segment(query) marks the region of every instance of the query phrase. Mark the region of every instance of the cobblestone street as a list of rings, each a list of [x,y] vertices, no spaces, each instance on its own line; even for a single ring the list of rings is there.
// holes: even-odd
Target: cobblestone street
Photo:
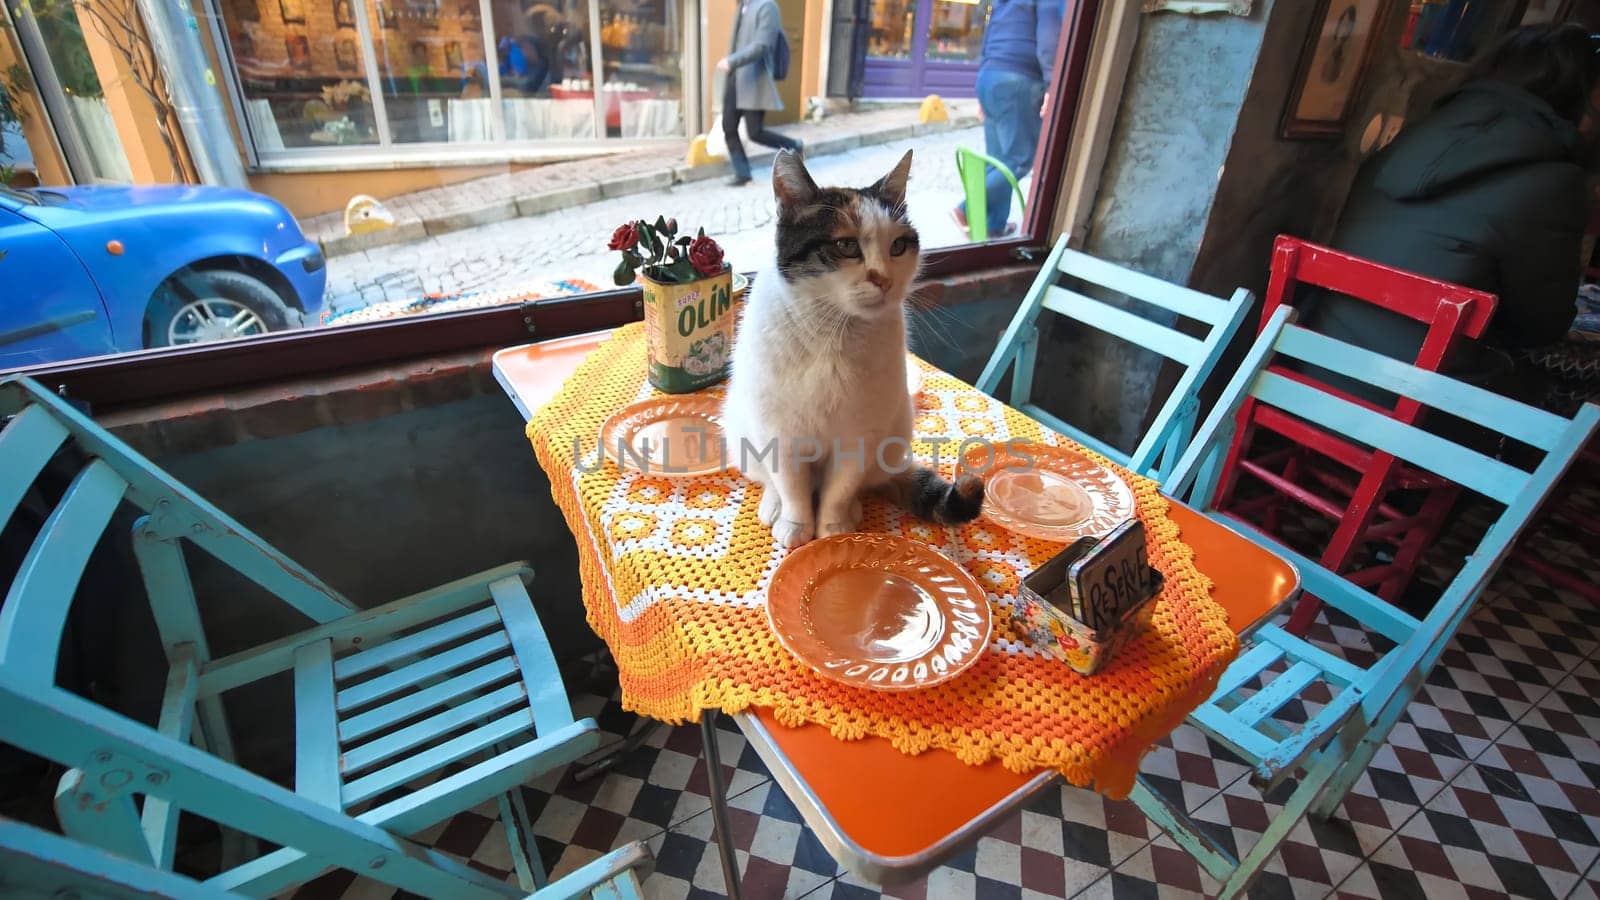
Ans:
[[[738,270],[758,269],[770,247],[773,210],[769,166],[756,166],[752,185],[730,189],[720,179],[679,185],[353,253],[329,259],[328,301],[334,314],[380,301],[417,297],[424,294],[521,288],[564,279],[581,279],[608,286],[617,257],[605,245],[615,225],[632,218],[674,215],[684,227],[703,227],[724,245],[729,262]],[[926,247],[949,246],[966,240],[948,213],[961,196],[953,157],[957,145],[982,148],[981,128],[969,128],[863,147],[814,159],[807,164],[819,183],[864,186],[886,173],[908,148],[916,151],[910,185],[910,212]]]

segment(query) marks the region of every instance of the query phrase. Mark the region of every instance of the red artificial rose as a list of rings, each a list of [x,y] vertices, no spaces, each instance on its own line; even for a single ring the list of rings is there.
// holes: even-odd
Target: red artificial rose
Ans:
[[[723,250],[713,239],[701,234],[693,239],[687,250],[687,257],[693,267],[703,276],[710,276],[721,272],[723,267]]]
[[[636,247],[640,241],[636,223],[630,222],[617,227],[612,236],[608,245],[609,250],[630,250]]]

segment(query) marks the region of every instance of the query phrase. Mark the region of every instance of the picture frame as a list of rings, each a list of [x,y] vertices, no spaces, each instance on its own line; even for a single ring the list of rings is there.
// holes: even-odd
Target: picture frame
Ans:
[[[337,67],[340,71],[351,72],[358,70],[358,61],[356,43],[353,38],[346,36],[338,39],[335,45],[335,58]]]
[[[302,69],[310,64],[311,57],[308,37],[304,35],[286,35],[285,40],[286,55],[291,68]]]
[[[279,0],[280,14],[282,21],[287,24],[304,24],[306,20],[303,0]]]
[[[1385,0],[1317,0],[1316,10],[1282,120],[1281,133],[1284,138],[1302,140],[1331,139],[1342,135],[1353,112],[1384,25]]]
[[[353,8],[353,0],[334,0],[333,5],[334,19],[337,27],[354,27],[355,23]]]

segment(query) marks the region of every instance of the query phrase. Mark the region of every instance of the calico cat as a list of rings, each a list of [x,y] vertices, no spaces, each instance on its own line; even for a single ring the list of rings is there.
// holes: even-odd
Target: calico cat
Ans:
[[[983,483],[969,474],[951,482],[909,459],[913,410],[905,372],[907,329],[904,306],[920,265],[919,237],[907,217],[906,192],[912,155],[909,151],[890,173],[866,189],[818,188],[798,155],[785,150],[774,160],[773,186],[777,204],[776,255],[754,281],[734,343],[731,380],[722,413],[731,462],[764,487],[758,514],[783,547],[796,547],[814,538],[854,532],[862,520],[860,493],[879,488],[917,516],[949,524],[969,521],[980,513]]]

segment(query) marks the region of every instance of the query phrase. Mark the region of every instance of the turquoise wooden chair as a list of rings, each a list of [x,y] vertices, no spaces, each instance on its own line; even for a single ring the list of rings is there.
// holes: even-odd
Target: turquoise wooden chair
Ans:
[[[1068,248],[1065,234],[1057,242],[1005,331],[975,386],[993,396],[1008,370],[1011,374],[1009,404],[1130,469],[1160,481],[1188,445],[1198,417],[1198,393],[1253,306],[1253,294],[1241,287],[1227,301],[1123,268]],[[1137,345],[1186,366],[1184,372],[1132,453],[1127,453],[1060,419],[1031,400],[1039,337],[1038,319],[1044,309]],[[1062,276],[1131,297],[1166,314],[1167,322],[1154,320],[1059,284]],[[1209,329],[1203,337],[1190,336],[1169,324],[1173,316],[1194,320]]]
[[[1019,214],[1026,214],[1026,199],[1014,174],[1006,165],[997,159],[964,146],[958,146],[956,150],[956,164],[958,175],[963,187],[969,241],[979,242],[988,241],[986,176],[988,168],[993,167],[1009,182],[1017,199]]]
[[[65,834],[139,863],[170,870],[180,812],[214,820],[231,837],[228,868],[204,883],[207,890],[274,896],[331,868],[342,868],[426,896],[460,898],[519,896],[545,880],[518,785],[594,750],[600,738],[594,721],[574,719],[550,648],[526,591],[527,567],[506,565],[364,611],[34,382],[12,377],[0,383],[0,525],[10,521],[15,535],[31,527],[18,508],[47,506],[35,482],[52,460],[76,473],[33,539],[0,607],[0,740],[68,768],[57,790],[56,811]],[[132,546],[166,656],[166,687],[155,727],[131,720],[56,684],[57,663],[69,610],[90,555],[120,509],[141,511],[133,526]],[[219,560],[317,624],[312,629],[213,659],[191,587],[185,544]],[[236,765],[221,697],[225,692],[282,672],[293,676],[295,787],[288,789]],[[500,882],[406,837],[496,797],[523,888]],[[239,862],[256,838],[280,848]]]
[[[149,898],[171,898],[181,900],[243,900],[245,895],[209,887],[190,878],[117,856],[105,850],[0,817],[0,896],[12,900],[145,900]],[[642,896],[637,879],[633,877],[631,867],[648,863],[648,851],[637,841],[596,860],[524,900],[557,900],[589,894],[595,900],[625,900]],[[586,869],[611,870],[624,866],[622,874],[596,885]]]
[[[1360,666],[1266,623],[1246,632],[1240,655],[1222,676],[1214,693],[1189,721],[1239,755],[1252,767],[1251,782],[1264,792],[1295,776],[1299,784],[1257,844],[1238,859],[1141,779],[1132,795],[1137,804],[1222,883],[1221,897],[1239,897],[1303,815],[1330,816],[1379,749],[1535,511],[1596,430],[1600,408],[1590,404],[1570,420],[1290,324],[1293,308],[1279,307],[1165,485],[1175,495],[1189,488],[1189,501],[1240,534],[1270,547],[1298,567],[1303,587],[1395,644],[1371,667]],[[1242,403],[1250,396],[1335,434],[1388,453],[1495,500],[1506,507],[1429,614],[1420,621],[1314,562],[1215,512],[1210,506]],[[1531,473],[1266,369],[1274,357],[1286,357],[1342,373],[1417,402],[1485,425],[1545,453]],[[1319,682],[1332,697],[1298,727],[1275,716],[1285,705]]]

